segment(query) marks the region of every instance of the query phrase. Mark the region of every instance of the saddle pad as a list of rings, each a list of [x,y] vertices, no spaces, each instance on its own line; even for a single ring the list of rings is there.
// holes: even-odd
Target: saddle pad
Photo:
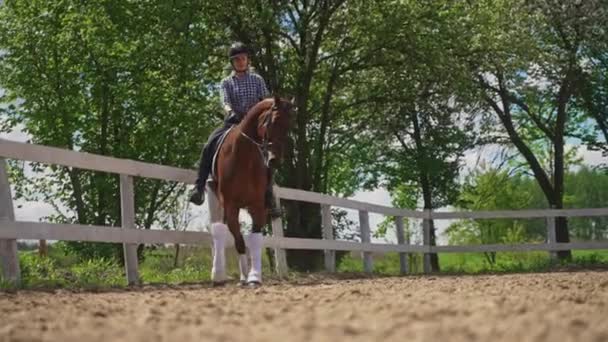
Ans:
[[[216,144],[215,143],[216,147],[213,155],[212,164],[212,171],[211,173],[212,179],[217,181],[217,164],[216,166],[217,157],[219,153],[221,147],[226,137],[230,132],[233,128],[235,126],[231,126],[227,131],[220,136]]]

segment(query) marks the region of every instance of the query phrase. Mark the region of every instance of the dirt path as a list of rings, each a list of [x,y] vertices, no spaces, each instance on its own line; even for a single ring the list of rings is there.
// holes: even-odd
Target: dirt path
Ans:
[[[439,340],[462,341],[608,341],[608,272],[562,273],[488,276],[383,278],[358,280],[317,280],[298,284],[274,283],[255,290],[237,288],[234,284],[224,288],[210,288],[204,285],[169,288],[145,288],[136,290],[99,293],[74,293],[69,291],[0,293],[0,341],[300,341],[328,341],[340,337],[353,341],[420,341]]]

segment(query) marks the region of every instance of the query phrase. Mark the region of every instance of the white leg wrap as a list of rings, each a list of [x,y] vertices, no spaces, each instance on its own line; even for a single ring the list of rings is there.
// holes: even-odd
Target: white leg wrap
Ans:
[[[222,282],[227,279],[226,274],[226,270],[225,263],[226,265],[225,254],[225,246],[229,231],[227,226],[222,223],[213,223],[211,226],[211,232],[213,239],[213,265],[211,275],[212,281],[217,282]]]
[[[263,238],[262,233],[253,233],[249,235],[249,249],[251,256],[251,268],[248,277],[247,281],[249,282],[262,283],[262,265],[261,258],[262,246]]]
[[[248,278],[249,264],[247,256],[247,254],[242,254],[240,255],[239,256],[239,260],[240,278],[240,282],[242,283],[246,283]]]

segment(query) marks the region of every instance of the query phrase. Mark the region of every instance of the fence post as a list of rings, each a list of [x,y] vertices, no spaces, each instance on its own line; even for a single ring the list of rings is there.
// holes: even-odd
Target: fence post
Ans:
[[[431,244],[430,224],[431,210],[425,208],[425,217],[423,220],[423,243],[424,247],[428,248],[428,251],[430,251]],[[424,273],[431,273],[431,255],[429,252],[425,252],[423,256],[423,269]]]
[[[547,244],[550,246],[554,246],[556,242],[556,217],[546,217],[547,239]],[[551,260],[557,260],[557,251],[553,250],[549,250],[549,255]],[[552,209],[556,208],[553,206],[551,206],[551,210]]]
[[[285,249],[284,249],[275,246],[274,250],[275,268],[276,272],[279,277],[283,277],[287,276],[288,272],[288,268]],[[283,232],[283,228],[282,217],[279,217],[272,220],[271,224],[272,228],[273,236],[281,238],[284,236]],[[281,208],[280,198],[277,194],[276,198],[276,204],[277,208]],[[274,192],[276,195],[278,192],[276,187]]]
[[[126,175],[120,175],[121,214],[121,225],[123,229],[135,229],[135,219],[134,196],[133,177]],[[124,252],[125,266],[127,281],[129,285],[135,285],[139,284],[138,264],[137,249],[139,244],[129,243],[124,243],[123,246]]]
[[[330,205],[321,205],[322,217],[322,221],[323,239],[328,240],[334,240],[334,237],[332,223],[331,209]],[[326,271],[331,272],[336,272],[336,265],[335,250],[324,250],[325,267]]]
[[[404,218],[401,216],[397,216],[393,219],[395,219],[397,240],[399,245],[406,245],[406,241],[404,231]],[[408,266],[407,261],[408,257],[408,253],[399,253],[400,269],[400,274],[403,275],[408,273]]]
[[[360,228],[361,236],[362,243],[371,243],[371,238],[369,222],[369,215],[367,211],[360,210],[359,213]],[[373,273],[373,267],[372,252],[363,252],[363,265],[365,273]]]
[[[7,281],[17,286],[20,285],[21,279],[21,275],[19,263],[17,244],[16,239],[0,239],[0,266],[2,269],[2,278]],[[4,158],[0,158],[0,225],[2,221],[15,221],[11,191],[7,171],[6,162]]]

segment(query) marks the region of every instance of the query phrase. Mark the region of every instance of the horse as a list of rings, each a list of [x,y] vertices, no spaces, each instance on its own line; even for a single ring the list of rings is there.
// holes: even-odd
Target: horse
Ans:
[[[262,272],[261,259],[263,239],[262,229],[267,223],[267,215],[265,201],[265,193],[268,185],[272,180],[272,167],[281,160],[286,142],[294,105],[292,101],[275,96],[260,101],[248,111],[242,121],[227,133],[216,154],[214,182],[210,182],[210,190],[214,192],[223,211],[223,222],[212,222],[211,231],[213,242],[213,264],[211,275],[214,286],[223,285],[227,280],[225,266],[225,247],[228,231],[232,234],[239,257],[240,285],[258,286],[262,284]],[[241,233],[238,218],[240,209],[247,209],[252,219],[253,227],[247,243]],[[251,267],[249,268],[246,252],[246,244],[249,249],[251,260]]]

